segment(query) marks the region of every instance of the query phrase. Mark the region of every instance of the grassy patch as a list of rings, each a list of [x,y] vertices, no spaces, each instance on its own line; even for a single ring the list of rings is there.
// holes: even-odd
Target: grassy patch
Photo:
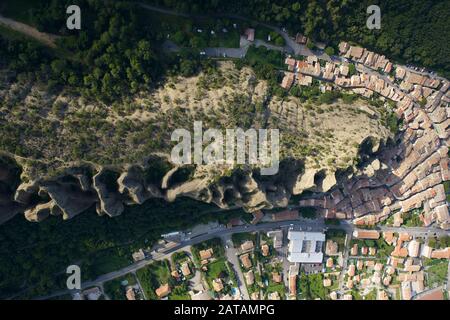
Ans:
[[[128,285],[132,285],[136,284],[136,280],[133,274],[128,274],[124,276],[104,283],[104,288],[105,292],[109,297],[112,300],[126,300],[126,288]],[[122,285],[122,282],[126,280],[128,282],[126,286]]]
[[[168,283],[172,287],[174,283],[174,279],[171,277],[170,272],[169,265],[167,260],[163,261],[156,261],[150,265],[137,271],[136,275],[139,279],[146,296],[149,300],[154,300],[158,299],[156,295],[155,290],[161,285]]]
[[[447,277],[448,269],[448,261],[444,260],[446,261],[441,261],[441,262],[431,266],[426,269],[427,273],[427,285],[431,287],[442,284],[446,281]]]

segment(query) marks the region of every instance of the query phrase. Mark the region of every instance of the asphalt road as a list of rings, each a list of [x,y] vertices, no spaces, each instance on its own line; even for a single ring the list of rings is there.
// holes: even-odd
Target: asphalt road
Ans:
[[[81,283],[82,290],[93,286],[97,286],[103,283],[125,275],[131,272],[135,272],[140,269],[145,267],[150,264],[155,260],[159,260],[168,259],[172,253],[185,247],[194,245],[216,237],[225,238],[234,233],[267,231],[292,226],[296,229],[308,231],[323,231],[326,229],[340,229],[350,233],[357,228],[348,221],[343,220],[339,225],[326,225],[322,219],[317,219],[311,220],[302,218],[298,220],[288,221],[261,223],[256,225],[244,225],[231,228],[219,228],[215,229],[210,232],[200,235],[182,242],[179,245],[175,246],[153,259],[147,259],[136,262],[124,268],[102,275],[94,280]],[[416,227],[412,228],[379,226],[381,227],[375,228],[380,231],[407,232],[413,236],[450,235],[450,231],[434,228]],[[46,296],[35,298],[38,300],[43,300],[75,292],[77,292],[72,290],[62,290]]]

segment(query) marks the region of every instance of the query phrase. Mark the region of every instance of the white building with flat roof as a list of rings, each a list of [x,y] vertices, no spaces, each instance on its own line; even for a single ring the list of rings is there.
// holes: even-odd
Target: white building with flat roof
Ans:
[[[295,263],[322,263],[323,257],[322,247],[325,240],[325,234],[318,232],[308,232],[296,231],[290,230],[288,234],[289,244],[288,251],[288,261]]]

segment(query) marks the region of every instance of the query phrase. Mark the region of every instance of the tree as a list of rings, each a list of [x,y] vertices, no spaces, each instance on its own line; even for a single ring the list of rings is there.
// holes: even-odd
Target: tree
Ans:
[[[332,56],[335,54],[335,51],[333,47],[326,47],[325,52],[327,55]]]

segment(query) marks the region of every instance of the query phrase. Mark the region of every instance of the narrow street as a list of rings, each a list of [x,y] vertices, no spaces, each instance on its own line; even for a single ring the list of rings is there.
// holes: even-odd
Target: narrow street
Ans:
[[[239,260],[237,256],[237,251],[234,247],[231,238],[231,234],[226,235],[222,236],[222,240],[227,247],[225,249],[226,258],[230,263],[237,277],[238,286],[240,290],[244,300],[250,300],[250,299],[245,283],[244,277],[242,271],[240,267]]]

